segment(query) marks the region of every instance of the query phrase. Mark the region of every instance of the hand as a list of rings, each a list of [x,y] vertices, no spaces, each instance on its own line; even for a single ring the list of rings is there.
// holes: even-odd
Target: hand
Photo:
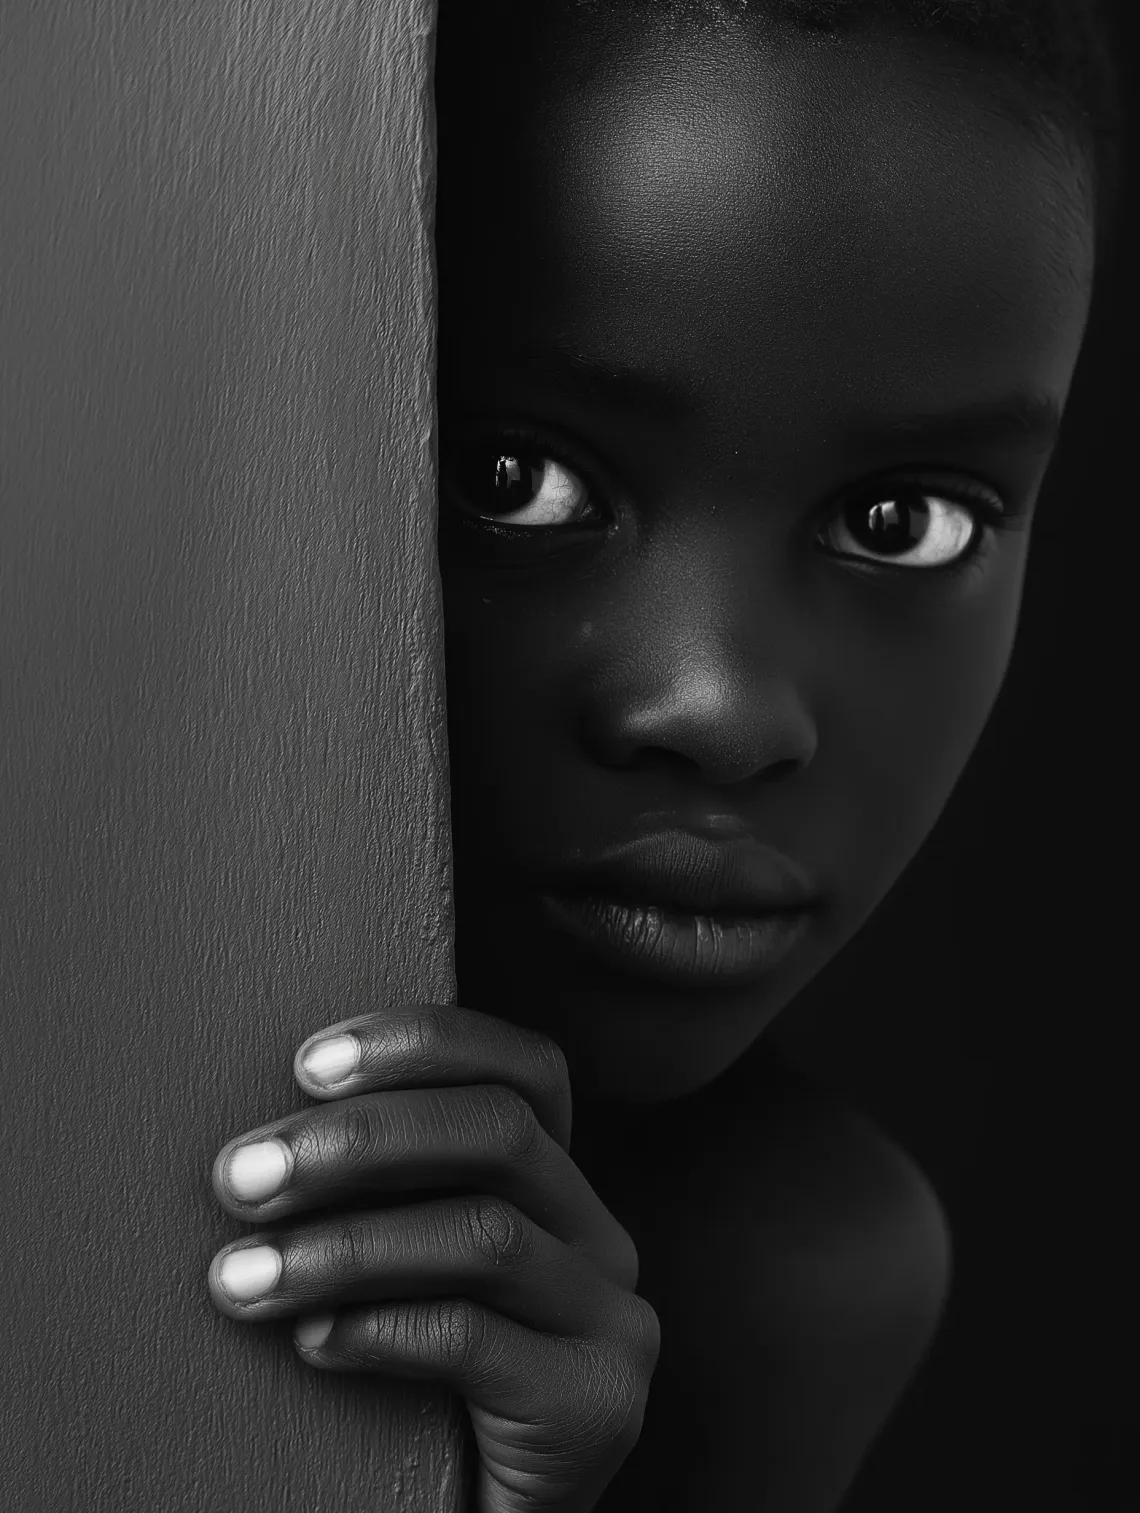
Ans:
[[[299,1315],[293,1341],[303,1360],[320,1369],[377,1372],[443,1384],[466,1398],[480,1455],[476,1513],[589,1513],[638,1440],[660,1343],[657,1315],[635,1292],[639,1260],[632,1240],[598,1198],[568,1154],[572,1104],[565,1061],[554,1041],[499,1019],[460,1008],[419,1006],[345,1020],[303,1043],[293,1070],[302,1089],[325,1104],[250,1131],[222,1148],[213,1166],[213,1191],[230,1215],[274,1226],[224,1248],[212,1261],[208,1280],[215,1305],[232,1319],[253,1322]]]

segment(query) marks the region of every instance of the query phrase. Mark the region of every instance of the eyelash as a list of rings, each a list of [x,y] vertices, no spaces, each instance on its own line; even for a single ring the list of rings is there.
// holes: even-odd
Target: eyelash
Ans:
[[[861,485],[840,504],[831,503],[823,516],[824,523],[840,513],[844,504],[863,497],[869,504],[883,498],[892,485],[907,484],[921,488],[925,494],[965,507],[981,524],[966,550],[954,560],[936,567],[917,568],[845,552],[831,551],[826,554],[867,571],[945,577],[978,568],[989,534],[1011,528],[1025,511],[1001,501],[995,492],[978,483],[959,478],[953,485],[934,484],[926,471],[910,469],[884,477],[879,494],[874,483]],[[605,493],[592,486],[593,464],[569,444],[524,425],[497,426],[486,438],[513,443],[573,471],[586,488],[587,507],[600,517],[605,514],[596,497]],[[470,528],[509,541],[529,540],[594,526],[598,521],[587,520],[563,526],[512,526],[462,511],[459,516]]]

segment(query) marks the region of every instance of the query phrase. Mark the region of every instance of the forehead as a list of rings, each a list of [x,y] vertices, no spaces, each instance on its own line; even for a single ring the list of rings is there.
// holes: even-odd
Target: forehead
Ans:
[[[1002,76],[948,44],[872,30],[835,38],[750,30],[690,33],[628,17],[620,5],[586,29],[560,5],[532,11],[531,24],[500,39],[493,70],[469,53],[470,77],[448,80],[441,145],[441,294],[463,304],[463,320],[486,331],[488,350],[571,343],[603,361],[629,362],[731,405],[724,378],[752,414],[760,398],[805,403],[845,388],[865,403],[891,403],[901,385],[971,392],[982,363],[997,384],[1026,377],[1064,397],[1083,333],[1092,276],[1092,239],[1080,162],[1047,148],[1002,107]]]

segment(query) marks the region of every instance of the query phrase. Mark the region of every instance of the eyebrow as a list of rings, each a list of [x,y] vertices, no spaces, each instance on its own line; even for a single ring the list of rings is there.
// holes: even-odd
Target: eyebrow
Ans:
[[[1052,393],[1032,389],[1018,389],[993,399],[981,400],[948,410],[917,410],[881,417],[865,411],[849,418],[848,429],[899,440],[981,446],[1007,442],[1012,439],[1043,449],[1053,445],[1059,432],[1062,415],[1061,403]]]
[[[1062,419],[1062,403],[1053,393],[1033,388],[1018,388],[998,396],[944,410],[916,409],[886,415],[869,409],[852,409],[835,416],[839,432],[851,438],[905,443],[924,442],[982,447],[1012,441],[1043,451],[1056,442]],[[570,347],[558,345],[527,345],[518,349],[509,365],[563,384],[568,380],[585,393],[604,394],[608,402],[622,402],[639,411],[682,419],[691,403],[681,388],[665,378],[582,354]]]
[[[608,402],[621,402],[631,409],[680,418],[691,406],[691,400],[680,387],[666,379],[628,366],[608,363],[567,346],[549,345],[524,345],[515,352],[507,366],[563,384],[568,381],[587,395],[602,393]]]

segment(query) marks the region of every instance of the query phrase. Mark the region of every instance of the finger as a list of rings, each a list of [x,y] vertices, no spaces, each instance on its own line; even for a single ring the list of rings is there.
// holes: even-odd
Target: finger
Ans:
[[[249,1133],[223,1147],[213,1166],[213,1186],[219,1201],[232,1215],[261,1224],[315,1208],[346,1206],[387,1196],[428,1195],[443,1189],[455,1192],[484,1192],[514,1205],[542,1228],[585,1255],[619,1286],[633,1289],[637,1279],[637,1253],[630,1236],[604,1206],[570,1156],[539,1127],[531,1106],[509,1087],[496,1085],[430,1088],[369,1094],[313,1107]]]
[[[620,1323],[625,1295],[588,1261],[536,1225],[510,1204],[481,1194],[366,1213],[348,1213],[295,1228],[265,1232],[224,1248],[212,1261],[208,1282],[216,1306],[229,1317],[249,1321],[338,1309],[352,1303],[430,1297],[464,1296],[530,1328],[565,1336],[595,1337]]]
[[[641,1428],[651,1375],[660,1349],[656,1317],[646,1303],[630,1293],[630,1333],[620,1345],[587,1345],[538,1334],[463,1297],[355,1307],[299,1320],[293,1342],[309,1364],[332,1370],[377,1371],[419,1380],[431,1379],[458,1393],[481,1410],[516,1422],[537,1438],[554,1426],[562,1443],[585,1448],[585,1441],[624,1448],[627,1435],[634,1444]]]
[[[477,1011],[428,1005],[357,1017],[326,1028],[304,1042],[295,1056],[294,1074],[301,1087],[314,1098],[328,1099],[405,1087],[500,1083],[511,1087],[530,1103],[542,1128],[565,1149],[569,1149],[571,1124],[571,1093],[565,1058],[559,1046],[549,1037]]]

